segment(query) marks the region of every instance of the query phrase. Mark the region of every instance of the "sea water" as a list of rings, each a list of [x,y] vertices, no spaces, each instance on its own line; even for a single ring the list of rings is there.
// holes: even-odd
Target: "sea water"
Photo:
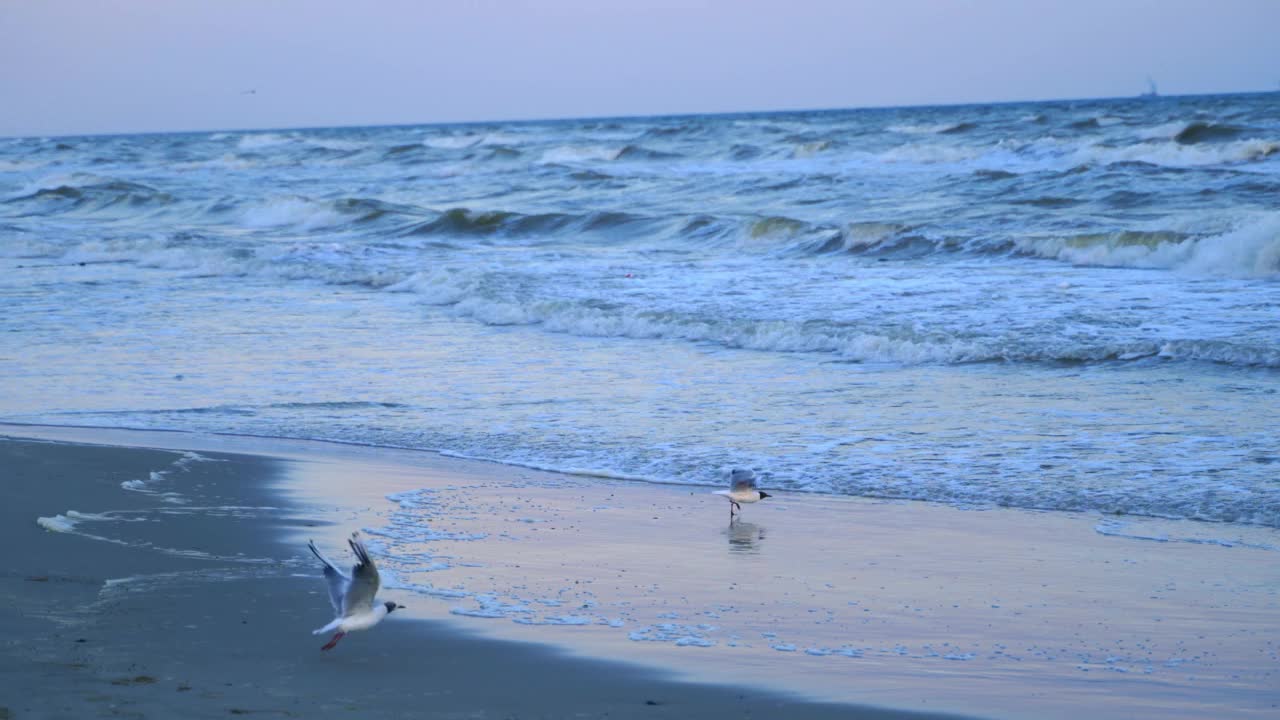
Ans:
[[[673,483],[718,484],[726,467],[753,467],[767,488],[956,504],[1102,512],[1280,527],[1280,94],[1270,94],[803,112],[0,140],[0,421],[257,434],[415,448],[572,473]]]

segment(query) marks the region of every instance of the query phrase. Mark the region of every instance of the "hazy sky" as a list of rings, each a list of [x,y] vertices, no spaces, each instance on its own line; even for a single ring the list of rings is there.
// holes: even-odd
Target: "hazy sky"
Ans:
[[[472,0],[0,0],[0,135],[307,126],[845,107],[1135,95],[1144,90],[1150,74],[1165,94],[1270,90],[1280,87],[1280,0]]]

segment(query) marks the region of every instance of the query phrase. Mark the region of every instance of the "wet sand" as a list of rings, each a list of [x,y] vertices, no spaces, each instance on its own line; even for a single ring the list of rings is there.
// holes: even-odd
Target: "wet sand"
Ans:
[[[17,619],[48,616],[66,638],[42,670],[58,676],[48,700],[90,696],[141,712],[226,713],[236,710],[377,716],[483,712],[481,717],[780,716],[876,717],[865,705],[1003,718],[1269,717],[1280,703],[1280,648],[1267,632],[1280,621],[1280,537],[1266,528],[998,509],[966,510],[928,504],[780,494],[729,526],[724,501],[703,489],[565,476],[413,452],[252,438],[4,426],[5,434],[195,451],[227,462],[194,462],[174,471],[176,452],[6,442],[4,452],[27,447],[32,478],[56,466],[57,483],[27,482],[5,525],[22,547],[42,548],[27,575],[4,578],[25,609],[4,621],[21,641],[6,651],[6,665],[43,646]],[[369,634],[351,636],[333,653],[321,654],[309,630],[327,621],[327,602],[303,543],[310,536],[337,556],[345,534],[364,529],[386,572],[388,596],[411,607]],[[42,529],[33,517],[130,509],[133,502],[158,524],[84,519],[69,530],[155,546],[141,549]],[[120,483],[158,471],[162,476],[140,492],[121,492]]]
[[[316,571],[287,540],[307,533],[335,539],[335,526],[297,506],[288,496],[292,461],[201,451],[201,460],[181,468],[181,495],[123,491],[120,484],[169,470],[184,456],[176,452],[0,439],[6,503],[0,511],[8,564],[0,579],[0,718],[170,717],[519,718],[682,718],[686,717],[907,718],[924,716],[814,701],[751,687],[682,682],[671,673],[635,665],[571,656],[543,644],[488,639],[445,622],[394,617],[372,633],[351,636],[332,653],[321,653],[310,630],[326,621],[328,609]],[[73,532],[49,531],[35,520],[62,516]],[[68,513],[77,507],[97,511],[88,517]]]

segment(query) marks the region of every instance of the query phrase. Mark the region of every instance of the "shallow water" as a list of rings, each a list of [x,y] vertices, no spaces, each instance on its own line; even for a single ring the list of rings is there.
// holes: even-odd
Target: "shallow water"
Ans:
[[[1280,313],[1280,94],[797,113],[168,135],[0,140],[0,388],[0,420],[231,432],[411,447],[566,471],[680,483],[715,484],[727,465],[753,465],[771,487],[830,493],[1279,525]]]

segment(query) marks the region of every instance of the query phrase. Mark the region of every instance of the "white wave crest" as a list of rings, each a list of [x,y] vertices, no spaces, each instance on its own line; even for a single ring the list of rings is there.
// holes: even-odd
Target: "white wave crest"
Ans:
[[[243,150],[253,150],[285,144],[292,142],[293,138],[287,136],[271,133],[260,133],[242,136],[237,144],[238,147]]]
[[[1251,346],[1220,340],[1172,340],[1161,345],[1157,353],[1161,358],[1194,360],[1244,366],[1280,368],[1280,350],[1264,347]]]
[[[387,288],[391,291],[418,293],[426,304],[444,306],[454,315],[490,325],[538,325],[550,332],[589,337],[616,337],[710,342],[733,348],[781,352],[830,353],[852,361],[920,363],[978,361],[991,358],[991,352],[968,342],[929,338],[903,337],[838,328],[812,328],[809,324],[781,321],[727,321],[695,318],[682,313],[627,309],[601,309],[566,300],[547,300],[527,302],[491,297],[484,290],[484,283],[475,277],[440,272],[417,275]]]
[[[902,145],[879,154],[878,159],[883,162],[931,165],[936,164],[955,164],[968,162],[980,158],[989,151],[985,148],[974,146],[956,146],[934,143],[923,143]]]
[[[361,142],[328,138],[308,138],[305,143],[310,146],[340,152],[349,152],[364,149],[367,145]]]
[[[624,149],[620,147],[592,146],[562,146],[545,151],[541,157],[541,163],[574,163],[608,161],[615,161]]]
[[[1173,269],[1193,274],[1238,277],[1266,277],[1280,274],[1280,214],[1272,214],[1224,233],[1200,238],[1172,239],[1153,243],[1125,242],[1125,233],[1117,233],[1085,244],[1071,237],[1025,238],[1015,243],[1020,250],[1042,257],[1061,260],[1077,265],[1158,269]]]
[[[388,285],[385,289],[389,292],[413,293],[424,303],[434,305],[447,305],[459,302],[474,290],[475,282],[472,278],[459,278],[452,273],[445,271],[418,272],[398,282]]]
[[[440,149],[462,149],[472,147],[480,143],[484,139],[480,136],[467,134],[469,135],[455,135],[435,136],[429,137],[423,140],[423,144],[429,147]]]
[[[254,160],[231,153],[224,153],[221,157],[173,164],[174,168],[180,170],[203,170],[207,169],[218,170],[246,170],[257,167],[260,163]]]
[[[846,225],[840,232],[841,250],[852,251],[874,247],[892,237],[903,229],[902,226],[884,223],[866,222],[854,222]]]
[[[483,146],[493,146],[497,145],[508,146],[520,145],[524,140],[522,136],[509,133],[497,132],[493,132],[484,135],[479,144]]]
[[[326,204],[316,202],[300,196],[276,197],[245,211],[242,217],[242,225],[251,228],[270,228],[296,226],[303,230],[311,230],[340,224],[345,219],[343,214]]]
[[[1192,167],[1242,163],[1260,160],[1280,153],[1280,142],[1255,138],[1210,145],[1186,145],[1173,142],[1151,142],[1122,146],[1090,145],[1079,149],[1072,155],[1072,161],[1077,164],[1128,162],[1141,162],[1170,167]]]
[[[1264,219],[1219,235],[1204,238],[1195,243],[1194,250],[1182,268],[1195,273],[1223,275],[1268,276],[1280,274],[1280,212]]]
[[[918,135],[925,135],[940,134],[957,127],[957,123],[953,122],[946,123],[926,124],[899,124],[891,125],[886,128],[888,131],[901,134]]]

